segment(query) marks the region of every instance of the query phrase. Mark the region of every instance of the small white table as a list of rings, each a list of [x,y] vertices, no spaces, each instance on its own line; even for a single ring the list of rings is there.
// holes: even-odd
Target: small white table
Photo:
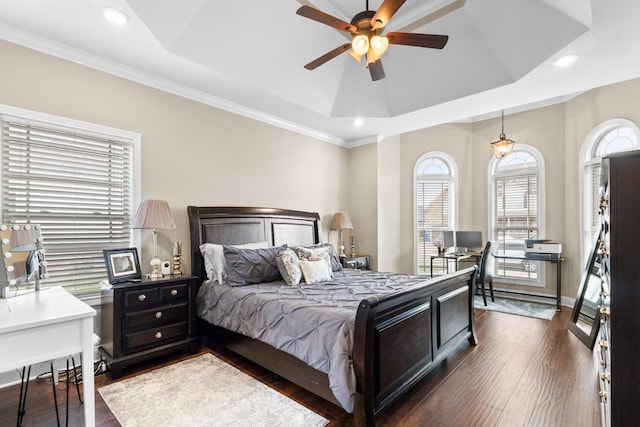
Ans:
[[[36,292],[28,293],[7,299],[0,299],[0,373],[33,364],[82,352],[82,369],[85,425],[91,427],[95,425],[94,376],[93,367],[93,318],[96,314],[95,310],[60,287],[52,287]]]

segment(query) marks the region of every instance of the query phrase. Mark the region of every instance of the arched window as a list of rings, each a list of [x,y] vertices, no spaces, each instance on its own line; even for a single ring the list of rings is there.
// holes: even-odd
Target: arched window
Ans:
[[[639,149],[638,141],[640,130],[636,124],[626,119],[613,119],[604,122],[594,128],[584,141],[581,153],[582,173],[581,182],[582,192],[581,215],[582,237],[581,246],[582,258],[585,262],[600,222],[598,215],[599,193],[599,187],[601,171],[601,159],[611,153]]]
[[[533,147],[523,144],[517,144],[512,152],[501,159],[492,159],[489,165],[489,192],[490,196],[489,239],[498,242],[498,252],[507,254],[511,251],[522,251],[525,247],[525,239],[535,239],[544,237],[544,161],[540,152]],[[544,267],[540,262],[524,260],[497,259],[495,277],[504,277],[505,281],[523,283],[530,285],[541,285]]]
[[[415,228],[416,232],[415,239],[415,271],[419,274],[430,273],[430,255],[437,255],[437,247],[443,244],[443,231],[454,230],[457,219],[456,211],[457,177],[457,171],[454,160],[444,152],[431,152],[424,155],[417,161],[414,171],[415,186],[414,201]]]

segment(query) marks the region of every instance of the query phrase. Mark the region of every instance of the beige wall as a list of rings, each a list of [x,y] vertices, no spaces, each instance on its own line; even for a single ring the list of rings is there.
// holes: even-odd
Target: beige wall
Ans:
[[[563,294],[565,303],[569,304],[576,294],[580,283],[583,266],[580,257],[580,152],[588,133],[601,123],[614,118],[625,118],[640,124],[640,108],[636,105],[640,95],[640,78],[591,90],[563,103],[505,116],[505,134],[518,143],[531,145],[541,152],[545,165],[545,236],[563,243]],[[400,136],[400,165],[398,169],[400,182],[400,248],[397,256],[401,258],[399,272],[413,272],[413,169],[417,160],[426,152],[439,151],[447,153],[456,161],[459,174],[459,229],[478,229],[488,236],[488,168],[491,158],[489,143],[497,139],[500,132],[500,118],[471,123],[453,123],[415,131]],[[555,266],[546,264],[546,288],[526,288],[531,292],[555,294]],[[384,206],[386,200],[395,203],[396,198],[391,185],[388,189],[379,185],[378,204]],[[394,224],[394,219],[389,224],[379,223],[379,229],[387,229]],[[508,284],[515,289],[525,289],[517,285]]]
[[[344,233],[345,246],[349,246],[349,236],[354,235],[358,253],[371,254],[374,268],[407,273],[413,272],[413,172],[416,161],[428,151],[447,152],[456,162],[459,175],[459,229],[480,229],[487,234],[487,169],[491,156],[488,145],[500,132],[500,119],[468,123],[451,123],[386,138],[379,143],[347,149],[233,114],[76,64],[0,41],[0,57],[4,58],[0,72],[0,104],[66,117],[137,132],[142,135],[142,197],[168,199],[176,217],[178,229],[159,232],[160,257],[167,258],[171,240],[188,241],[186,206],[190,204],[268,206],[320,212],[323,223],[323,240],[337,243],[337,233],[328,231],[333,212],[345,210],[350,213],[355,229]],[[566,257],[563,294],[573,299],[580,281],[579,153],[585,138],[592,129],[605,120],[621,117],[640,123],[640,79],[588,91],[565,103],[505,116],[505,130],[509,138],[536,147],[545,158],[545,236],[563,242]],[[146,265],[150,257],[151,233],[143,233],[142,262]],[[547,291],[556,283],[551,277]],[[554,267],[549,267],[548,274],[554,275]]]
[[[4,42],[0,42],[0,57],[4,58],[0,70],[0,103],[11,106],[137,132],[142,135],[142,183],[141,198],[160,198],[168,201],[174,213],[178,229],[158,231],[159,257],[169,260],[171,241],[180,240],[187,247],[189,239],[186,205],[215,205],[276,207],[319,212],[323,223],[323,240],[327,239],[331,216],[335,211],[347,209],[348,155],[347,149],[211,107],[117,77]],[[151,233],[142,232],[141,263],[145,272],[152,252]],[[190,268],[188,253],[182,264]]]

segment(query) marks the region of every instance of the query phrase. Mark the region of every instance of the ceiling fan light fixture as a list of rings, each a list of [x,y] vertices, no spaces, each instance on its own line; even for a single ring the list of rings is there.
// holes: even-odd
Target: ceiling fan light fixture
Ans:
[[[353,48],[348,51],[349,55],[358,62],[360,62],[362,57],[362,55],[356,53],[353,49]]]
[[[352,49],[356,54],[363,55],[367,53],[369,49],[369,40],[367,36],[362,34],[354,37],[352,41]]]
[[[516,142],[507,138],[504,132],[504,111],[502,111],[502,130],[498,140],[491,143],[491,148],[494,155],[497,159],[501,159],[512,152],[513,148]]]
[[[384,36],[375,35],[371,38],[370,42],[371,48],[375,54],[379,57],[383,55],[386,51],[389,45],[389,39]]]

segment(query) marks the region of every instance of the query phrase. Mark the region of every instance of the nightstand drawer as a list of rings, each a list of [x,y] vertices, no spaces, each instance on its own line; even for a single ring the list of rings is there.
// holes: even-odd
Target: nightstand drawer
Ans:
[[[129,291],[125,292],[124,296],[125,302],[125,306],[130,309],[135,309],[148,307],[158,303],[158,293],[157,288],[149,288],[149,289]]]
[[[187,336],[187,322],[181,322],[181,323],[159,327],[138,332],[124,335],[124,353],[126,354],[132,352],[138,351],[145,347],[155,347],[162,344],[188,337]]]
[[[172,303],[186,300],[188,296],[188,285],[185,283],[173,284],[175,285],[161,286],[159,289],[160,297],[160,301],[164,303]]]
[[[133,330],[148,327],[156,327],[177,322],[186,319],[188,314],[188,306],[186,302],[178,305],[166,306],[166,305],[147,310],[134,312],[125,314],[124,323],[123,327],[125,332],[129,332]]]

